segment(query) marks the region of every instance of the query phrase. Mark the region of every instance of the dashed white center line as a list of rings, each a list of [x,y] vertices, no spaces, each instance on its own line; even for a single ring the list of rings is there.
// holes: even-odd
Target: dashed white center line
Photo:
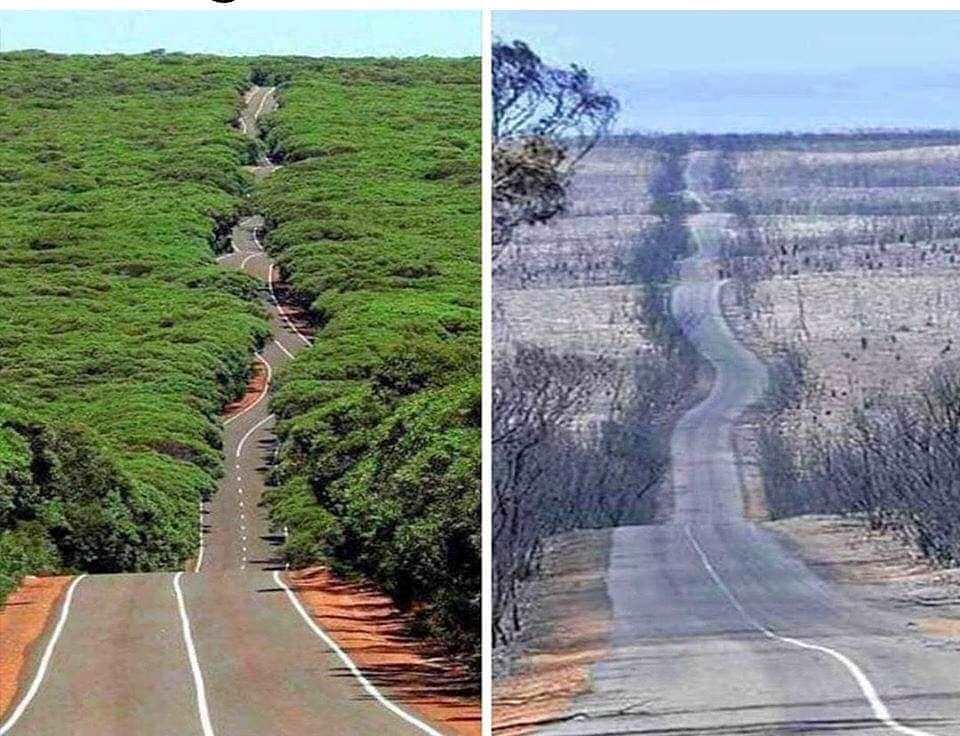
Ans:
[[[274,289],[274,266],[271,262],[268,272],[268,285],[271,296],[277,308],[278,313],[297,336],[307,345],[312,345],[310,339],[303,335],[289,318],[284,309],[280,304],[276,296]]]
[[[272,366],[258,352],[255,357],[265,365],[267,372],[265,388],[253,403],[237,414],[224,421],[225,425],[242,415],[248,412],[265,398],[272,382]],[[253,253],[246,253],[239,267],[243,270],[252,258],[266,253],[259,239],[259,233],[255,227],[251,233],[253,245],[258,251]],[[277,88],[272,87],[264,91],[262,89],[259,103],[253,116],[254,122],[261,116],[267,103]],[[242,437],[236,449],[236,458],[240,458],[245,443],[256,430],[274,417],[270,415],[259,422]],[[241,525],[242,541],[246,541],[243,506],[243,500],[239,501]],[[248,135],[251,131],[242,113],[239,122],[242,131]],[[241,465],[238,461],[234,466],[237,472],[236,479],[238,484],[242,482]],[[246,556],[247,548],[243,545],[242,552],[241,570],[245,569],[247,560]],[[288,357],[293,358],[293,354],[275,339],[279,347]],[[231,240],[231,246],[234,253],[241,252],[236,248],[236,243]],[[251,95],[247,99],[248,105],[254,101],[255,96]],[[243,488],[238,486],[238,495],[243,496]],[[272,264],[271,272],[268,276],[268,283],[272,276]],[[175,579],[175,589],[179,581]],[[202,689],[202,679],[199,684]],[[272,283],[270,289],[272,293]],[[206,724],[204,724],[206,734]]]
[[[194,569],[194,573],[198,573],[201,568],[203,560],[205,548],[203,529],[203,519],[204,503],[202,497],[199,502],[199,527],[198,531],[199,539],[199,545],[198,554]]]

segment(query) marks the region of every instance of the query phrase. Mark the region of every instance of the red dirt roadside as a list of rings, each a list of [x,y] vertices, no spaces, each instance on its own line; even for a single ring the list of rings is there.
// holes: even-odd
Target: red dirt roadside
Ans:
[[[235,401],[228,404],[224,407],[221,415],[223,419],[228,419],[240,413],[256,402],[267,388],[267,372],[265,364],[258,360],[253,363],[251,376],[248,382],[244,395]]]
[[[386,689],[393,699],[446,733],[462,736],[479,736],[481,729],[480,703],[472,675],[461,666],[429,650],[425,643],[406,634],[411,617],[398,609],[387,596],[369,584],[341,580],[324,567],[315,567],[291,573],[288,578],[291,587],[317,622],[349,655],[376,687]]]
[[[71,576],[37,577],[28,576],[0,607],[0,715],[5,714],[11,706],[19,688],[23,667],[31,650],[42,634],[58,605],[68,584],[72,580]]]
[[[546,726],[563,722],[572,716],[571,710],[577,698],[591,691],[591,667],[609,654],[612,613],[606,591],[606,563],[610,540],[610,529],[574,531],[548,538],[544,544],[539,575],[530,582],[530,600],[537,603],[525,607],[525,626],[515,654],[510,674],[498,677],[493,684],[493,732],[498,736],[527,736]]]

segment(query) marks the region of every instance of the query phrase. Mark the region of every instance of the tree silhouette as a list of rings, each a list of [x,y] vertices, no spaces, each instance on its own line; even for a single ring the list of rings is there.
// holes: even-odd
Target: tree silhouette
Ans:
[[[586,70],[574,64],[567,69],[548,66],[522,40],[509,44],[498,41],[493,44],[492,62],[493,92],[493,224],[494,259],[498,256],[509,242],[512,231],[519,225],[545,222],[563,210],[566,198],[566,187],[571,170],[608,130],[619,109],[617,100],[596,86],[595,81]]]

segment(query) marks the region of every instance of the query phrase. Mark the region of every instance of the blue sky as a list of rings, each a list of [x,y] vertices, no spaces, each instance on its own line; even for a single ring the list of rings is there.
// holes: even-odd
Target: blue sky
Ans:
[[[317,56],[477,56],[481,50],[480,12],[404,11],[259,12],[235,10],[231,8],[216,12],[0,11],[0,38],[3,50],[35,48],[64,53],[136,53],[162,47],[170,51],[185,51],[235,55],[294,54]]]
[[[521,37],[548,61],[558,64],[576,62],[590,69],[622,102],[620,127],[639,130],[760,131],[839,129],[861,127],[960,127],[960,13],[858,12],[495,12],[493,33],[506,42]]]

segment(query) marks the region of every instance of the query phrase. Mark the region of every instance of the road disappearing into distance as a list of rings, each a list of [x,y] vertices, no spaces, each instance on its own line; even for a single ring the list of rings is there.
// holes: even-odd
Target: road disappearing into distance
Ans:
[[[614,616],[611,653],[592,669],[592,692],[575,701],[569,718],[541,732],[552,734],[827,734],[953,736],[960,734],[960,659],[954,650],[928,645],[906,627],[905,615],[854,595],[809,570],[772,532],[745,520],[740,478],[731,438],[734,425],[745,409],[763,396],[768,380],[763,366],[733,335],[721,312],[717,244],[728,215],[702,212],[687,217],[687,226],[699,251],[680,265],[680,279],[672,294],[672,310],[694,345],[716,372],[710,395],[680,418],[672,434],[673,512],[667,523],[615,529],[606,580]]]
[[[376,689],[312,620],[285,583],[277,548],[283,537],[272,534],[260,501],[275,447],[269,403],[270,379],[276,369],[311,342],[283,301],[279,273],[261,244],[262,218],[251,215],[233,229],[232,252],[217,259],[224,268],[238,268],[260,280],[273,335],[257,356],[263,378],[261,392],[224,422],[225,470],[216,495],[201,507],[202,551],[187,572],[85,576],[74,584],[56,616],[61,625],[51,626],[27,667],[13,706],[0,723],[0,736],[132,736],[252,736],[318,733],[348,736],[372,734],[440,734]],[[257,119],[276,108],[274,88],[252,87],[237,125],[246,135],[257,137]],[[278,167],[263,158],[253,172],[259,179]]]

